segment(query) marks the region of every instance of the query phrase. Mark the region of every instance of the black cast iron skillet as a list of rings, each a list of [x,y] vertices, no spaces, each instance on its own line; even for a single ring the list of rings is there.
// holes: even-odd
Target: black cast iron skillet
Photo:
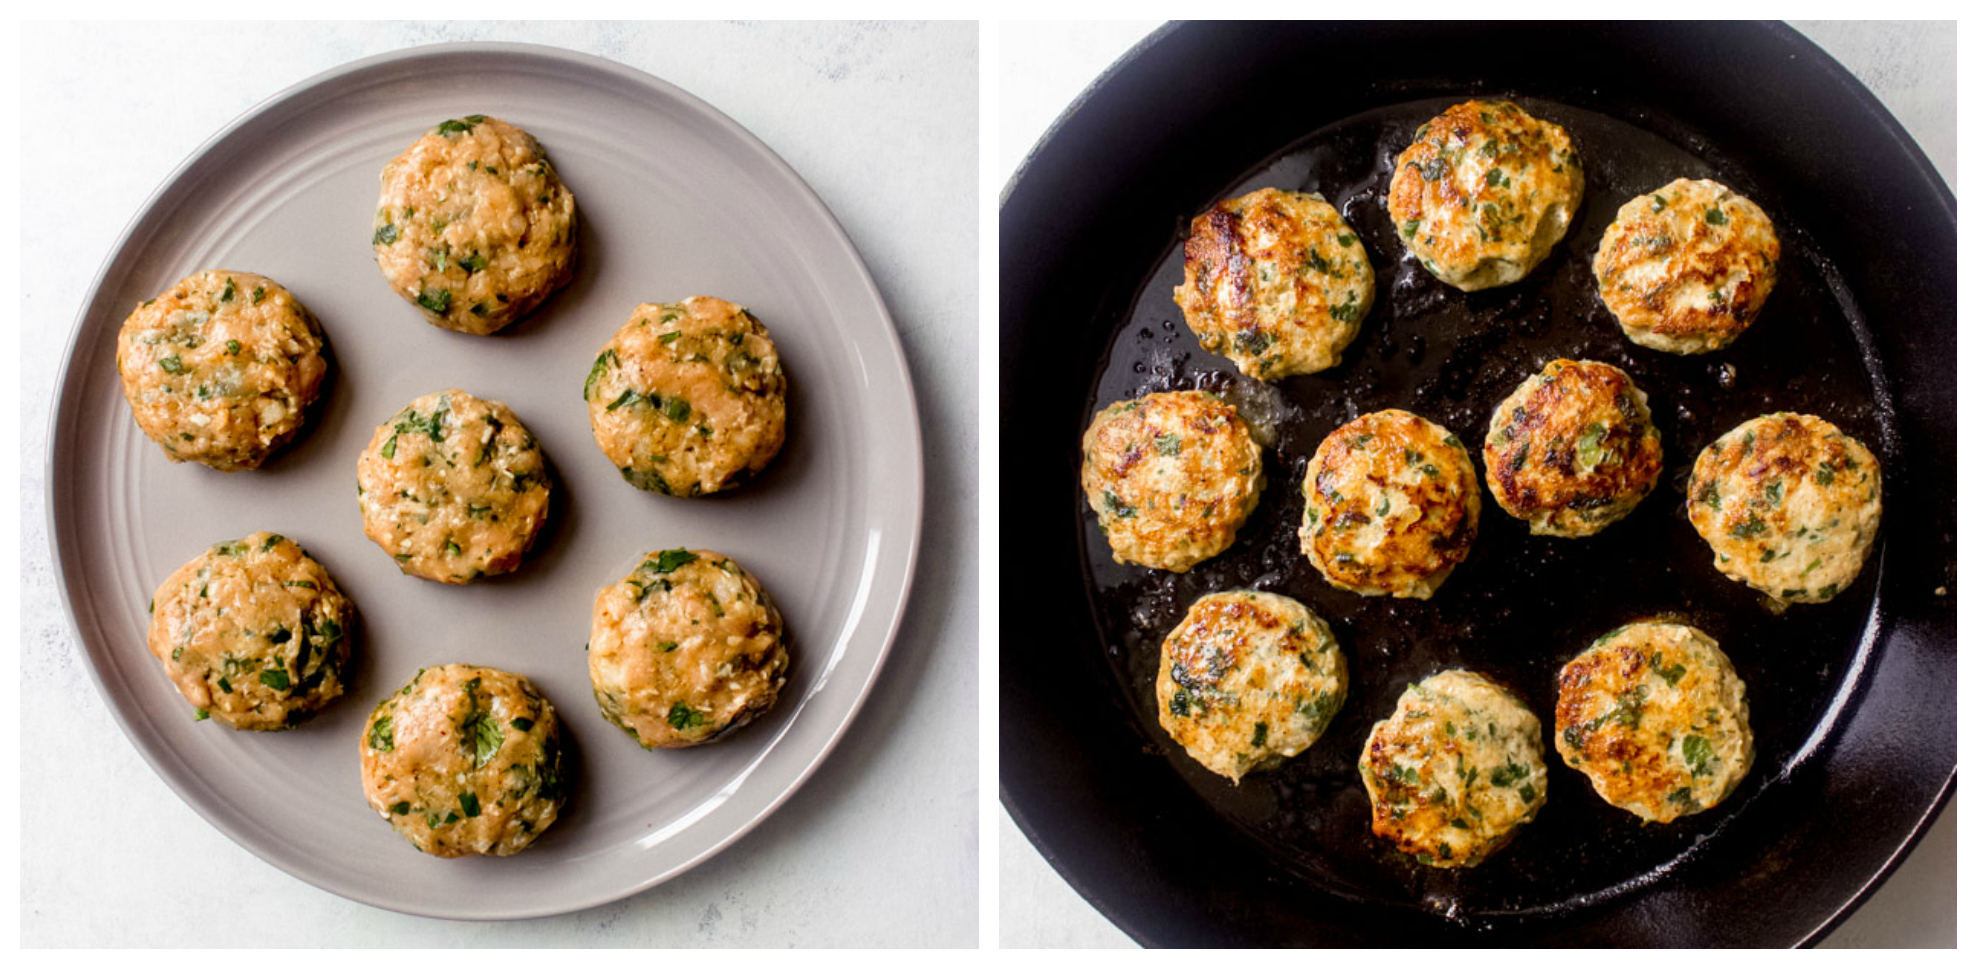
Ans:
[[[1144,944],[1798,944],[1818,939],[1890,872],[1949,796],[1955,771],[1954,538],[1954,200],[1915,145],[1853,77],[1784,26],[1309,24],[1169,26],[1117,63],[1058,122],[1007,189],[1001,223],[1003,562],[1001,773],[1003,804],[1048,860],[1096,907]],[[1551,730],[1555,670],[1604,630],[1647,616],[1680,617],[1719,638],[1749,686],[1758,760],[1723,807],[1667,826],[1645,826],[1603,803],[1552,754],[1550,802],[1512,845],[1477,869],[1452,873],[1418,867],[1374,840],[1352,760],[1406,683],[1452,665],[1484,671],[1521,693]],[[1629,518],[1590,540],[1535,539],[1488,501],[1476,551],[1429,603],[1364,599],[1325,587],[1296,550],[1302,465],[1325,434],[1357,413],[1402,406],[1451,427],[1476,456],[1492,407],[1524,377],[1557,356],[1614,361],[1646,389],[1669,456],[1661,485]],[[1215,200],[1265,185],[1324,193],[1360,232],[1379,276],[1377,305],[1339,368],[1263,389],[1196,345],[1171,302],[1187,220]],[[1887,502],[1879,549],[1856,584],[1832,603],[1771,614],[1754,593],[1716,574],[1680,507],[1690,464],[1701,447],[1746,418],[1795,409],[1831,418],[1882,457]],[[1510,97],[1573,133],[1589,186],[1573,230],[1541,269],[1516,286],[1466,296],[1431,279],[1403,253],[1381,202],[1393,156],[1434,112],[1470,96]],[[1283,768],[1235,787],[1196,766],[1158,729],[1152,698],[1158,643],[1198,594],[1240,586],[1287,592],[1333,620],[1353,677],[1347,706],[1316,746]],[[1277,428],[1264,500],[1232,550],[1181,577],[1113,564],[1077,488],[1078,436],[1098,405],[1151,391],[1201,386],[1226,392]],[[1721,354],[1677,358],[1628,344],[1594,296],[1589,259],[1619,203],[1681,175],[1723,180],[1766,207],[1783,238],[1781,282],[1751,331]]]

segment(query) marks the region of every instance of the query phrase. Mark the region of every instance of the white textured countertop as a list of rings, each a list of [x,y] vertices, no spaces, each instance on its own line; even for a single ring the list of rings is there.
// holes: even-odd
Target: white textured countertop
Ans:
[[[977,931],[977,433],[977,30],[974,25],[384,24],[23,25],[21,126],[23,247],[21,269],[22,533],[20,942],[30,946],[368,946],[974,945]],[[749,128],[794,167],[833,210],[867,261],[899,327],[917,388],[927,456],[927,517],[911,606],[875,692],[832,755],[787,804],[729,849],[683,876],[624,901],[563,917],[471,925],[399,915],[341,899],[288,876],[239,848],[189,810],[146,766],[113,721],[86,673],[50,569],[43,474],[48,409],[76,311],[98,267],[139,205],[194,148],[255,103],[324,69],[396,48],[458,40],[528,41],[598,54],[680,85]]]
[[[1920,144],[1954,191],[1956,183],[1955,26],[1945,23],[1792,22],[1794,26],[1844,64],[1875,93]],[[1115,60],[1158,25],[1157,21],[1096,23],[1006,23],[1000,26],[1000,119],[999,170],[1005,181],[1068,103]],[[1953,797],[1944,813],[1899,870],[1859,910],[1823,943],[1827,946],[1954,946],[1956,906],[1956,803]],[[1015,947],[1121,947],[1135,944],[1073,891],[1039,855],[1005,813],[998,812],[999,918],[1001,945]]]

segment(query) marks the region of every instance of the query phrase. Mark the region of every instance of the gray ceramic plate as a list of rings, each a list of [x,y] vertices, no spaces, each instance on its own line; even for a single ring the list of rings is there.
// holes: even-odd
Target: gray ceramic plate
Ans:
[[[777,808],[829,752],[868,692],[899,623],[916,553],[922,505],[920,440],[908,371],[884,305],[850,240],[800,177],[752,135],[698,99],[642,73],[590,56],[522,45],[472,44],[399,51],[332,70],[276,95],[210,140],[146,203],[108,259],[82,309],[61,382],[49,454],[51,529],[62,586],[93,676],[128,736],[170,786],[213,825],[270,863],[333,893],[406,913],[481,919],[541,916],[601,904],[658,883],[713,855]],[[501,116],[538,136],[577,197],[581,225],[578,279],[531,317],[490,339],[440,331],[386,288],[368,243],[381,166],[439,120],[473,113]],[[226,475],[195,465],[172,465],[135,427],[114,372],[115,333],[132,306],[204,267],[261,272],[287,285],[322,321],[336,358],[327,405],[301,441],[260,471]],[[485,664],[529,675],[560,709],[580,770],[567,812],[531,849],[511,858],[440,860],[417,853],[366,807],[358,777],[359,732],[372,704],[422,667],[452,662]],[[732,495],[681,501],[627,486],[593,443],[580,390],[596,352],[639,303],[713,294],[747,305],[771,328],[790,376],[790,439],[771,469]],[[711,748],[644,752],[597,713],[583,651],[595,591],[625,575],[646,551],[680,546],[722,549],[756,572],[786,613],[794,659],[789,683],[773,713]],[[324,563],[361,610],[353,690],[314,721],[288,734],[250,735],[195,720],[143,644],[155,584],[211,543],[264,529],[291,536]],[[416,396],[450,386],[509,403],[543,443],[561,488],[548,531],[517,574],[459,589],[408,577],[360,531],[354,464],[374,428]]]

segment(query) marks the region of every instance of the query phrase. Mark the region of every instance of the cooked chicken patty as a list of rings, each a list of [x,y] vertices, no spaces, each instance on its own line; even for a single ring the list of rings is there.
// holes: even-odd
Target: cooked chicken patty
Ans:
[[[1660,434],[1653,424],[1646,397],[1625,372],[1604,362],[1561,360],[1551,361],[1541,372],[1526,380],[1496,408],[1483,451],[1489,489],[1501,507],[1512,516],[1529,523],[1533,534],[1567,537],[1589,537],[1629,514],[1653,488],[1663,467]]]
[[[1109,405],[1096,416],[1083,437],[1082,485],[1117,561],[1181,573],[1227,549],[1258,502],[1263,485],[1262,450],[1236,408],[1217,396],[1203,391],[1160,392]]]
[[[1174,290],[1174,298],[1205,350],[1230,358],[1244,374],[1265,381],[1334,367],[1357,332],[1374,299],[1374,270],[1356,233],[1330,204],[1317,195],[1266,188],[1218,204],[1194,220],[1185,247],[1184,282]]]
[[[1374,725],[1361,753],[1358,767],[1372,805],[1374,833],[1426,866],[1473,867],[1504,846],[1521,827],[1531,821],[1548,797],[1541,722],[1516,696],[1481,675],[1465,670],[1448,670],[1406,687],[1391,717]]]
[[[1717,643],[1699,630],[1678,622],[1637,622],[1608,633],[1568,663],[1560,673],[1555,745],[1567,765],[1587,775],[1601,798],[1648,821],[1667,822],[1717,806],[1732,792],[1751,767],[1753,740],[1744,685]]]
[[[1593,263],[1601,297],[1631,341],[1656,350],[1686,354],[1708,352],[1725,347],[1749,327],[1776,283],[1780,245],[1769,217],[1753,202],[1710,180],[1679,179],[1625,204],[1605,232]]]
[[[192,461],[227,472],[256,468],[301,432],[328,370],[324,339],[316,320],[290,292],[268,277],[237,271],[211,270],[193,274],[134,309],[119,332],[116,360],[120,380],[138,426],[175,462]]]
[[[601,450],[629,482],[642,489],[680,497],[693,497],[734,488],[766,467],[784,444],[786,378],[775,346],[762,322],[742,306],[710,297],[691,297],[679,303],[640,305],[595,360],[584,388],[593,434]]]
[[[1306,556],[1330,585],[1362,594],[1428,599],[1469,552],[1477,533],[1481,504],[1474,468],[1461,441],[1446,429],[1404,410],[1384,410],[1350,421],[1324,438],[1308,465],[1304,482],[1305,514],[1298,533]]]
[[[575,200],[535,138],[512,124],[480,114],[441,122],[384,167],[372,241],[376,261],[394,292],[420,308],[433,325],[470,334],[492,334],[527,314],[574,277],[577,238]]]
[[[557,819],[568,791],[560,727],[554,706],[523,676],[486,667],[456,664],[422,669],[405,686],[380,702],[366,723],[360,745],[360,774],[368,804],[407,841],[423,852],[445,858],[467,855],[511,855],[527,847]]]
[[[153,596],[147,645],[201,720],[211,717],[240,730],[278,730],[298,726],[343,692],[356,609],[321,566],[290,539],[259,531],[242,539],[216,544],[169,576]]]
[[[358,463],[359,502],[366,536],[390,554],[405,573],[451,585],[515,570],[547,520],[551,482],[537,440],[504,403],[484,400],[454,388],[420,397],[377,429]]]
[[[1163,643],[1156,688],[1161,726],[1201,765],[1237,783],[1250,771],[1271,769],[1304,751],[1321,736],[1344,701],[1348,682],[1343,655],[1327,623],[1294,598],[1246,590],[1208,594],[1197,600]]]
[[[1469,101],[1451,107],[1416,130],[1415,141],[1397,156],[1386,205],[1404,245],[1434,276],[1466,292],[1518,282],[1543,260],[1566,231],[1583,196],[1584,178],[1579,158],[1566,131],[1506,101]]]
[[[1868,448],[1817,416],[1778,412],[1747,421],[1708,446],[1698,458],[1691,474],[1687,505],[1689,520],[1713,551],[1716,569],[1786,605],[1826,602],[1848,587],[1859,574],[1871,550],[1882,512],[1880,467]]]
[[[716,741],[767,712],[778,698],[789,663],[782,616],[757,579],[734,560],[713,551],[675,549],[650,553],[625,579],[601,589],[595,602],[588,653],[594,693],[603,716],[645,747],[688,747]]]

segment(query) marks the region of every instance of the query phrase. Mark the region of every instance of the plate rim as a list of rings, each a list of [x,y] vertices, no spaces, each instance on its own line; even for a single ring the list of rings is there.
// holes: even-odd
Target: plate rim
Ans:
[[[1828,76],[1848,96],[1891,135],[1892,145],[1926,176],[1928,189],[1945,209],[1955,212],[1956,198],[1943,175],[1911,135],[1856,75],[1806,36],[1782,21],[1746,24],[1771,33]],[[1002,776],[998,776],[998,802],[1033,849],[1049,864],[1053,872],[1116,928],[1143,948],[1164,945],[1161,939],[1142,920],[1127,911],[1129,906],[1073,865],[1066,852],[1043,835],[1043,826]],[[1096,96],[1136,62],[1190,26],[1200,26],[1199,22],[1167,19],[1114,59],[1074,96],[1029,147],[1000,190],[997,207],[998,216],[1005,212],[1045,149],[1076,122]],[[1953,764],[1923,812],[1880,866],[1822,921],[1801,933],[1792,945],[1809,948],[1827,937],[1869,899],[1905,861],[1941,815],[1956,790],[1958,770]],[[1840,699],[1850,709],[1853,699]]]
[[[89,679],[127,741],[159,780],[203,821],[258,860],[319,891],[376,908],[414,916],[473,922],[516,920],[568,914],[623,900],[684,874],[722,852],[763,823],[804,786],[843,739],[869,699],[899,637],[917,576],[925,522],[925,449],[918,394],[897,325],[862,253],[815,189],[780,154],[729,115],[685,89],[642,70],[596,54],[545,44],[502,41],[442,42],[401,47],[335,65],[293,83],[257,101],[191,150],[141,202],[106,252],[72,319],[46,426],[41,478],[48,497],[44,513],[51,567],[66,622]],[[798,191],[799,203],[812,211],[852,260],[857,285],[883,325],[873,346],[884,350],[889,370],[897,370],[905,399],[907,450],[911,455],[909,533],[905,538],[902,575],[877,651],[845,714],[788,783],[755,813],[706,849],[629,884],[545,904],[492,911],[450,911],[323,883],[297,866],[262,853],[231,825],[216,818],[213,807],[190,795],[181,777],[161,767],[159,753],[135,730],[127,712],[114,702],[84,634],[70,588],[71,572],[82,564],[63,554],[64,518],[74,515],[60,482],[59,459],[69,400],[83,392],[74,364],[87,322],[136,230],[194,166],[264,116],[335,81],[419,60],[486,54],[606,75],[644,89],[708,122],[743,149],[754,153]]]

